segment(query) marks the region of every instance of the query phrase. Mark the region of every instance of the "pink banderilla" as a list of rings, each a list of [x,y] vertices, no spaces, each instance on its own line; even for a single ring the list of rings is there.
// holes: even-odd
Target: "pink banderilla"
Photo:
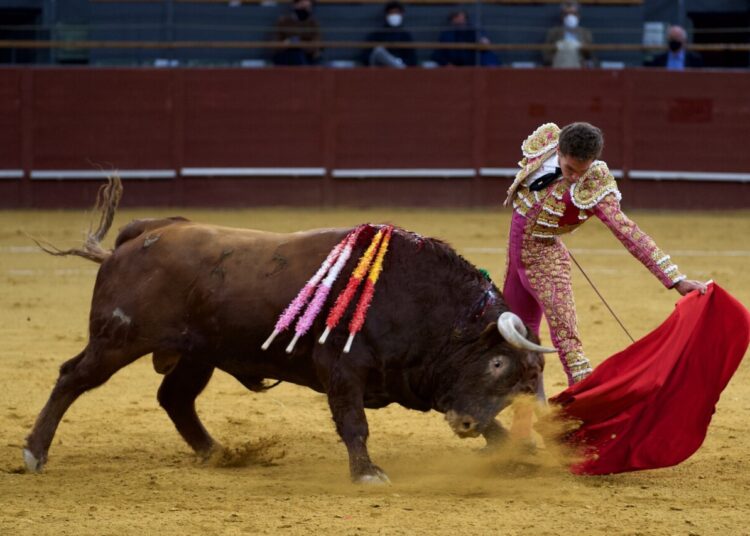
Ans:
[[[355,244],[362,227],[360,226],[348,235],[348,239],[345,245],[335,263],[331,268],[328,274],[318,287],[312,300],[304,313],[298,321],[295,330],[295,334],[292,340],[286,348],[286,353],[292,353],[297,340],[309,330],[322,307],[333,285],[344,266],[350,257]]]
[[[267,350],[277,335],[287,329],[313,294],[317,286],[330,269],[337,259],[349,239],[349,234],[342,241],[333,248],[316,273],[305,285],[294,299],[279,317],[272,333],[262,346],[262,350]]]

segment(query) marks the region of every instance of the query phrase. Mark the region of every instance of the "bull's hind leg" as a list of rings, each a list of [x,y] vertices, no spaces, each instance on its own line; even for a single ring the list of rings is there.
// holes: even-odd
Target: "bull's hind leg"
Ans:
[[[160,404],[166,411],[180,434],[196,453],[207,457],[217,445],[202,424],[195,410],[195,400],[205,387],[212,376],[213,366],[194,361],[184,356],[175,367],[165,377],[158,391],[157,397]]]
[[[111,349],[96,351],[90,343],[80,354],[61,365],[59,376],[47,402],[37,418],[32,430],[26,440],[24,451],[24,459],[27,469],[31,471],[40,471],[47,460],[49,448],[60,421],[71,404],[83,393],[104,383],[118,370],[132,362],[140,356],[127,353],[120,349]]]

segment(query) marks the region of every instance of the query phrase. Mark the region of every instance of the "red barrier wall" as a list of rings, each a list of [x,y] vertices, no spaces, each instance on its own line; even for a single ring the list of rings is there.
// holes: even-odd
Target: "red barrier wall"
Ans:
[[[101,168],[172,173],[169,177],[126,180],[127,205],[403,204],[472,206],[499,203],[510,179],[484,176],[481,168],[513,168],[520,157],[520,142],[540,123],[552,121],[561,125],[578,120],[589,121],[603,128],[607,140],[603,159],[625,175],[620,181],[627,205],[644,207],[743,208],[750,206],[750,181],[717,182],[712,180],[660,181],[630,178],[630,172],[641,170],[750,174],[750,72],[668,72],[660,70],[585,71],[488,69],[380,70],[284,69],[67,69],[0,68],[0,175],[0,207],[35,207],[89,205],[97,182],[75,174]],[[333,170],[361,169],[474,169],[472,176],[459,178],[423,177],[339,178]],[[308,177],[254,175],[236,177],[183,174],[184,168],[315,168],[322,172]],[[51,171],[70,171],[62,180],[48,176]]]

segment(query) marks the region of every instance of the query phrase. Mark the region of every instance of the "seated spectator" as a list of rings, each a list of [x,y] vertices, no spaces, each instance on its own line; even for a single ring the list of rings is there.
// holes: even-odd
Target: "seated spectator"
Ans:
[[[652,67],[665,67],[670,70],[682,70],[685,68],[698,68],[703,66],[703,61],[702,57],[699,53],[687,50],[685,46],[687,42],[687,32],[680,26],[674,25],[669,28],[667,35],[669,51],[655,56],[653,60],[645,63],[645,66]]]
[[[275,39],[291,45],[301,42],[312,42],[320,40],[320,32],[318,23],[312,14],[313,6],[312,0],[293,0],[290,13],[280,16],[275,28]],[[290,48],[280,49],[273,56],[274,65],[314,65],[320,63],[321,50],[317,48],[296,48],[292,46]]]
[[[580,10],[577,2],[564,2],[560,7],[561,25],[553,27],[548,30],[545,43],[554,46],[554,50],[545,50],[543,54],[544,65],[560,68],[572,68],[591,67],[595,65],[595,59],[592,53],[587,48],[593,41],[591,32],[586,28],[579,26],[580,18]]]
[[[473,66],[477,65],[484,66],[497,66],[501,63],[498,58],[492,51],[486,50],[454,49],[438,49],[433,54],[433,60],[441,66]],[[490,44],[489,39],[477,28],[470,25],[468,13],[464,9],[451,14],[448,19],[451,29],[440,32],[439,43],[473,43]]]
[[[368,35],[367,40],[373,42],[400,42],[409,43],[413,42],[412,34],[403,28],[405,10],[404,5],[397,1],[391,1],[385,4],[384,13],[384,24],[383,28]],[[408,66],[417,66],[416,50],[412,48],[386,48],[381,45],[366,51],[365,64],[373,66],[383,66],[401,68]]]

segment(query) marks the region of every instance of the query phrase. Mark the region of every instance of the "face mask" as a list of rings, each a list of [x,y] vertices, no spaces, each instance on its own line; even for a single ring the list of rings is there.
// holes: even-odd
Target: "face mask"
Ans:
[[[571,29],[575,29],[578,25],[579,19],[579,17],[573,14],[569,14],[564,17],[563,21],[566,28]]]
[[[682,48],[682,44],[680,41],[674,40],[669,40],[668,44],[669,48],[672,52],[676,52],[680,50]]]
[[[306,9],[295,9],[294,12],[298,20],[303,21],[309,18],[310,12]]]
[[[391,13],[386,16],[386,21],[389,27],[397,27],[401,25],[403,20],[403,16],[398,13]]]

